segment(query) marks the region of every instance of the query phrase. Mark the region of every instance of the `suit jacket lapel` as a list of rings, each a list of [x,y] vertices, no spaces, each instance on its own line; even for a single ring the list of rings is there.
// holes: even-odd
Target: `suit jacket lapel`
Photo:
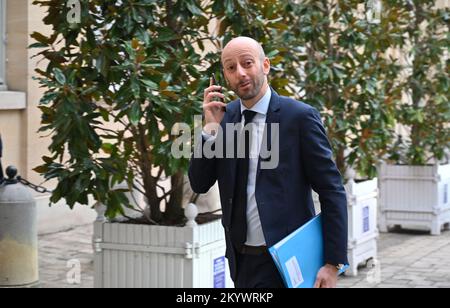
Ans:
[[[231,203],[234,196],[235,184],[236,171],[237,161],[235,157],[231,159],[226,159],[229,165],[228,172],[229,172],[231,199]],[[227,112],[230,112],[230,117],[227,123],[234,124],[238,124],[241,120],[241,115],[240,104],[238,103],[235,108],[231,109],[227,109]],[[229,147],[231,141],[234,145],[234,156],[237,152],[237,140],[231,136],[229,138],[226,134],[226,127],[224,127],[224,139],[226,143],[225,149],[228,149],[228,145]],[[226,156],[226,150],[224,154]]]
[[[280,124],[280,112],[279,114],[280,109],[279,96],[272,87],[271,89],[272,94],[266,119],[266,123],[264,131],[262,145],[261,150],[264,150],[264,146],[267,142],[267,146],[266,150],[270,153],[272,149],[272,124]],[[260,154],[257,169],[257,180],[260,172],[261,164],[261,152]],[[264,160],[270,160],[265,154]]]

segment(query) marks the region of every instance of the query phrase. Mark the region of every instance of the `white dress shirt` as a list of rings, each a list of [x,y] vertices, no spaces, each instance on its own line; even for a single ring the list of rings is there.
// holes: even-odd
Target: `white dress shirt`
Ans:
[[[251,138],[252,143],[250,148],[249,171],[247,187],[247,240],[245,244],[249,246],[262,246],[266,245],[258,210],[255,193],[256,189],[256,179],[257,169],[266,121],[267,114],[272,93],[270,87],[269,87],[263,97],[250,109],[245,107],[241,100],[241,114],[246,110],[250,110],[256,112],[256,114],[252,121],[254,123],[254,127]],[[216,136],[212,136],[205,132],[203,132],[203,136],[209,140],[214,140]],[[244,126],[245,120],[243,115],[241,122]]]
[[[263,97],[251,108],[247,108],[241,103],[241,113],[245,110],[250,110],[257,113],[252,122],[256,124],[252,132],[251,145],[250,150],[249,171],[247,187],[247,240],[245,244],[251,246],[262,246],[266,244],[262,228],[257,205],[255,192],[256,190],[256,179],[257,169],[264,131],[266,123],[266,119],[272,93],[271,93],[270,86]],[[242,123],[243,125],[245,120],[242,115]]]

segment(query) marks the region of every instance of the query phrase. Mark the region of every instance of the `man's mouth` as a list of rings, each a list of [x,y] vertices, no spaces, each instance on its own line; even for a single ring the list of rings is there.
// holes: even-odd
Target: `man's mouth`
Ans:
[[[246,81],[248,82],[241,83],[239,87],[241,88],[245,88],[251,85],[251,82],[250,81]]]

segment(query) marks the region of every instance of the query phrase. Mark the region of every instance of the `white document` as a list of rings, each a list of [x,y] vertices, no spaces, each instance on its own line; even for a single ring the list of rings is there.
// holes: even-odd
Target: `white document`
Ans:
[[[293,288],[296,288],[301,285],[304,281],[304,279],[298,262],[296,257],[294,255],[292,258],[288,260],[285,264],[292,284]]]

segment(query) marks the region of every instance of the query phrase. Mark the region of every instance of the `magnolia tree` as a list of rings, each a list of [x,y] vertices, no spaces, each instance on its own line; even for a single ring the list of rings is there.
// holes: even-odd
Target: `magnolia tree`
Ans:
[[[328,1],[314,1],[304,0],[294,6],[294,19],[291,23],[293,33],[299,40],[298,45],[304,48],[302,55],[298,59],[302,74],[298,92],[302,99],[318,108],[322,113],[338,166],[343,175],[348,167],[356,169],[363,178],[373,178],[376,174],[376,166],[391,140],[392,132],[395,122],[393,114],[395,103],[401,99],[401,92],[395,85],[393,76],[399,69],[398,64],[387,56],[388,49],[398,41],[401,28],[392,26],[391,21],[397,17],[394,12],[390,15],[378,14],[379,6],[368,7],[365,1],[350,0]]]
[[[175,159],[170,153],[175,137],[170,132],[177,122],[192,123],[193,115],[200,113],[201,90],[207,83],[207,78],[201,74],[208,64],[195,47],[200,41],[209,39],[207,28],[209,22],[199,5],[199,1],[152,1],[144,0],[104,1],[80,1],[81,13],[79,23],[70,23],[62,12],[70,13],[64,1],[53,0],[33,2],[48,9],[44,22],[54,28],[50,37],[37,33],[31,36],[39,42],[32,47],[45,48],[38,54],[50,61],[45,71],[37,71],[40,75],[39,81],[47,90],[39,105],[43,113],[41,132],[51,131],[50,157],[44,157],[45,164],[35,169],[49,179],[58,179],[58,184],[51,198],[52,203],[64,198],[72,208],[76,202],[87,204],[89,195],[107,206],[107,216],[113,217],[122,210],[122,206],[130,206],[124,190],[113,190],[115,184],[125,181],[129,186],[145,195],[149,206],[149,220],[156,223],[175,223],[182,220],[182,207],[184,172],[188,163],[187,159]],[[164,188],[160,181],[166,177],[170,178],[170,189]],[[167,207],[165,212],[160,211],[162,203]]]
[[[390,159],[395,163],[414,165],[422,165],[441,162],[450,147],[450,114],[449,91],[450,79],[449,75],[450,21],[450,9],[448,5],[442,8],[437,8],[435,1],[426,0],[396,1],[390,4],[389,10],[398,12],[404,17],[400,19],[393,19],[392,23],[403,29],[403,43],[397,46],[404,56],[403,70],[401,75],[397,78],[398,88],[402,90],[407,102],[396,105],[396,117],[401,125],[407,128],[408,135],[405,137],[399,136],[398,140],[390,150]]]
[[[185,123],[193,129],[194,115],[202,113],[203,90],[208,86],[210,74],[220,71],[219,55],[220,47],[235,35],[251,35],[267,44],[280,41],[285,28],[279,19],[284,7],[277,5],[275,12],[271,5],[276,1],[224,1],[124,0],[120,1],[98,0],[71,1],[72,6],[67,6],[65,1],[64,0],[33,1],[48,10],[44,22],[53,28],[50,36],[34,32],[32,36],[37,42],[30,47],[43,49],[37,55],[49,61],[46,70],[37,70],[39,83],[47,89],[38,106],[42,111],[42,126],[39,132],[51,132],[50,156],[43,157],[44,163],[35,169],[48,180],[57,179],[58,184],[50,200],[55,203],[63,197],[71,208],[77,203],[87,204],[90,196],[106,205],[108,218],[123,212],[123,206],[131,207],[125,193],[133,189],[140,192],[146,197],[149,211],[145,211],[147,220],[153,223],[177,224],[183,221],[182,205],[184,178],[190,157],[176,157],[172,155],[172,148],[178,136],[171,133],[176,123]],[[280,62],[276,55],[286,49],[279,50],[272,43],[269,56]],[[128,183],[128,189],[115,189],[115,183]],[[282,91],[287,82],[280,80],[277,90]],[[169,189],[161,183],[166,177],[170,182]],[[277,69],[282,69],[284,64],[279,64]],[[216,24],[217,30],[210,31]],[[282,80],[285,73],[278,76]],[[160,210],[165,204],[165,211]]]

